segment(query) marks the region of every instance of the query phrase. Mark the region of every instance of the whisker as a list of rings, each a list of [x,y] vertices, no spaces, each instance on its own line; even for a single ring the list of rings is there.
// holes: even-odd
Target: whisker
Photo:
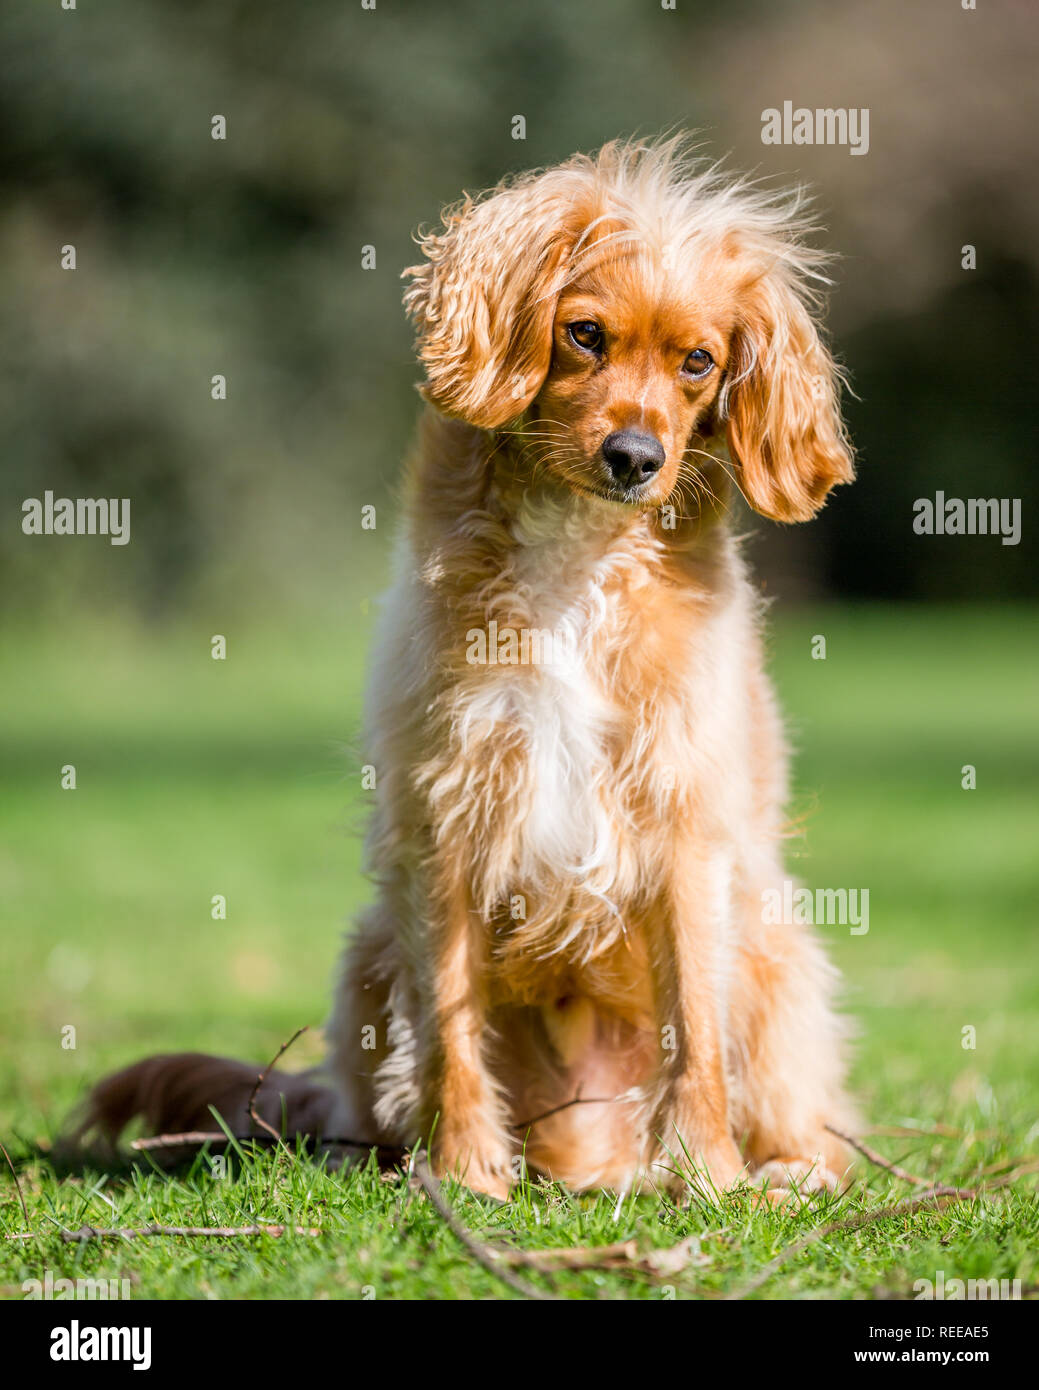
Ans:
[[[726,475],[746,502],[750,505],[749,500],[740,481],[727,461],[720,457],[705,450],[689,447],[683,455],[683,463],[687,454],[694,454],[702,457],[717,465]],[[720,501],[717,497],[715,500]]]

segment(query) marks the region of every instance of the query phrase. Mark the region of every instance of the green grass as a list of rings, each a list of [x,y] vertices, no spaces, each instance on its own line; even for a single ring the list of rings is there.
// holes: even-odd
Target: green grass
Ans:
[[[4,905],[3,968],[0,978],[0,1136],[17,1165],[34,1241],[0,1241],[0,1294],[17,1299],[29,1277],[130,1277],[135,1297],[450,1298],[514,1297],[463,1250],[420,1193],[369,1168],[331,1175],[309,1158],[246,1153],[226,1178],[215,1178],[205,1155],[173,1176],[150,1171],[68,1172],[47,1156],[69,1110],[91,1079],[148,1051],[193,1048],[264,1060],[302,1023],[321,1024],[341,932],[366,897],[357,838],[365,814],[356,741],[368,621],[340,615],[315,629],[229,632],[229,660],[212,662],[206,627],[150,632],[98,621],[42,636],[27,627],[0,639],[6,679],[0,738],[6,792],[0,807],[0,900]],[[869,1121],[922,1131],[872,1142],[914,1172],[968,1184],[985,1168],[1035,1152],[1039,1129],[1039,983],[1034,935],[1039,614],[1033,609],[779,611],[773,638],[773,665],[797,750],[790,867],[809,885],[870,889],[870,933],[825,928],[858,1032],[853,1083]],[[668,1280],[631,1270],[525,1275],[540,1288],[575,1298],[704,1297],[740,1290],[782,1249],[825,1218],[849,1216],[909,1194],[906,1185],[866,1165],[850,1194],[794,1213],[757,1209],[746,1195],[679,1210],[664,1200],[570,1195],[554,1187],[524,1187],[503,1207],[452,1188],[456,1210],[475,1234],[531,1249],[635,1241],[648,1250],[700,1232],[704,1259]],[[1039,1206],[1027,1178],[1008,1193],[833,1235],[793,1258],[754,1296],[850,1298],[909,1291],[916,1278],[1016,1278],[1035,1286]],[[284,1223],[319,1228],[321,1235],[63,1243],[59,1227]],[[9,1173],[0,1177],[0,1231],[27,1229]],[[292,1050],[297,1067],[321,1054],[316,1028]],[[77,790],[60,790],[60,768],[76,765]],[[227,921],[210,917],[212,895],[227,895]],[[812,635],[827,636],[827,660],[811,660]],[[960,788],[963,765],[977,767],[977,790]],[[962,1047],[964,1028],[976,1029],[976,1048]]]

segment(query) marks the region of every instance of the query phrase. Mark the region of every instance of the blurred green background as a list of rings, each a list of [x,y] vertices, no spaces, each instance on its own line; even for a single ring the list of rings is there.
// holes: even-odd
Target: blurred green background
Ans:
[[[861,475],[812,526],[787,530],[746,519],[754,565],[777,605],[776,670],[798,748],[795,807],[807,835],[790,862],[811,883],[871,888],[871,934],[833,940],[863,1032],[857,1078],[873,1111],[940,1113],[951,1097],[992,1110],[995,1086],[1017,1118],[1036,1113],[1036,777],[1035,346],[1039,317],[1039,190],[1028,169],[1036,124],[1037,21],[1025,4],[762,3],[664,9],[654,0],[533,0],[512,4],[309,1],[305,6],[121,0],[64,11],[55,3],[7,5],[0,17],[0,286],[2,720],[0,1094],[26,1133],[47,1131],[87,1078],[146,1049],[191,1046],[263,1057],[301,1021],[321,1022],[339,930],[365,899],[357,835],[364,818],[357,725],[369,634],[396,524],[395,485],[419,405],[398,274],[415,256],[411,233],[461,193],[619,135],[693,128],[734,166],[814,185],[825,244],[840,254],[829,325],[856,392],[846,405]],[[57,495],[132,497],[133,541],[23,536],[20,504],[49,488]],[[784,102],[871,109],[871,151],[761,145],[761,111]],[[912,501],[947,495],[1022,498],[1023,541],[913,535]],[[960,1049],[960,1027],[979,1027],[978,1052]],[[228,636],[228,661],[210,660],[212,634]],[[960,767],[978,765],[978,790],[960,790]],[[810,660],[813,635],[829,637],[827,661]],[[77,765],[77,791],[59,789],[64,763]],[[227,921],[209,917],[215,893],[227,894]],[[77,1026],[77,1050],[61,1050],[59,1029]],[[364,504],[378,507],[377,530],[361,530]],[[216,373],[227,376],[227,401],[209,397]],[[227,140],[209,138],[213,115],[226,116]],[[963,245],[977,246],[977,270],[961,269]],[[513,115],[526,116],[526,141],[510,138]],[[60,269],[65,244],[77,247],[76,271]]]

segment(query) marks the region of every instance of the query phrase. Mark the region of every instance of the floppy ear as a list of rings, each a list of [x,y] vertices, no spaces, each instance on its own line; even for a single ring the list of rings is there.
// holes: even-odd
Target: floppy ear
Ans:
[[[582,225],[573,181],[558,170],[501,187],[481,202],[468,198],[444,214],[443,231],[420,238],[426,262],[403,271],[412,281],[404,296],[405,307],[417,327],[417,350],[427,372],[422,395],[444,413],[491,430],[522,413],[537,395],[550,367],[555,306],[567,274],[570,253]]]
[[[832,486],[851,481],[854,475],[851,453],[841,418],[839,400],[841,377],[804,302],[786,278],[776,273],[763,275],[747,292],[742,324],[737,328],[732,379],[724,389],[723,414],[728,418],[727,435],[730,457],[740,470],[743,493],[755,510],[772,519],[786,522],[810,519],[819,510]]]

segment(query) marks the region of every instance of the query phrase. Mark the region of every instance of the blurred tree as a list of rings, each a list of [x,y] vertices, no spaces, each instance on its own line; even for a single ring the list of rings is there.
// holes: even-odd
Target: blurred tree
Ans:
[[[415,257],[411,234],[463,191],[633,131],[704,127],[712,154],[733,149],[733,163],[815,181],[833,245],[844,255],[832,321],[862,400],[850,408],[863,459],[861,483],[838,498],[819,526],[765,537],[756,558],[788,587],[906,596],[1034,591],[1034,568],[1007,548],[986,557],[982,581],[955,547],[907,543],[909,497],[961,486],[1035,499],[1028,433],[1035,425],[1027,381],[1036,308],[1036,187],[1019,176],[1030,154],[1036,26],[1026,7],[966,17],[943,6],[735,3],[710,16],[625,0],[527,0],[521,4],[383,2],[373,11],[321,0],[291,10],[262,3],[114,0],[104,7],[8,6],[0,16],[4,62],[0,114],[7,136],[0,158],[0,415],[5,430],[0,565],[3,593],[20,607],[71,600],[129,602],[152,614],[203,601],[268,603],[335,589],[352,563],[370,577],[373,551],[359,530],[361,504],[380,506],[379,556],[392,524],[394,487],[418,406],[409,332],[399,306],[399,271]],[[21,500],[44,492],[133,496],[134,542],[124,554],[94,542],[26,541],[18,528]],[[871,153],[761,146],[760,110],[789,97],[810,105],[872,105]],[[959,246],[979,243],[979,271],[959,270]],[[77,270],[60,270],[59,249],[76,245]],[[210,399],[215,373],[227,378],[227,401]],[[513,115],[526,116],[527,140],[510,138]],[[215,114],[226,117],[227,139],[210,138]],[[362,246],[375,247],[375,269],[362,268]]]

